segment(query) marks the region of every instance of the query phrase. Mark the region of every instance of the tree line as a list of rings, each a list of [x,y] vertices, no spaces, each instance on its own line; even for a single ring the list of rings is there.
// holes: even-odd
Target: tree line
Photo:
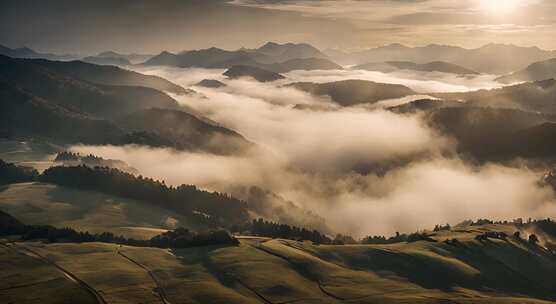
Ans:
[[[0,185],[15,183],[28,182],[33,181],[37,179],[39,175],[38,171],[31,168],[20,166],[15,165],[11,163],[7,163],[0,159]]]
[[[255,236],[296,240],[309,240],[318,244],[332,244],[332,239],[316,230],[311,230],[299,227],[276,223],[259,218],[243,224],[231,226],[232,232],[251,235]]]
[[[63,242],[75,243],[98,242],[112,243],[142,247],[175,248],[183,248],[216,245],[238,245],[239,241],[231,235],[226,230],[213,230],[201,232],[193,232],[183,228],[178,228],[172,231],[167,231],[148,240],[138,240],[121,236],[117,236],[110,232],[105,232],[93,234],[86,231],[82,232],[68,227],[58,228],[47,225],[25,225],[7,213],[0,211],[0,236],[18,236],[21,241],[43,240],[53,243],[59,243]]]
[[[149,178],[133,175],[114,168],[79,166],[69,167],[55,166],[46,170],[38,177],[39,181],[80,189],[96,191],[142,201],[173,211],[206,224],[212,227],[225,226],[235,223],[240,223],[248,220],[247,204],[226,194],[201,190],[192,185],[168,186],[163,182]]]

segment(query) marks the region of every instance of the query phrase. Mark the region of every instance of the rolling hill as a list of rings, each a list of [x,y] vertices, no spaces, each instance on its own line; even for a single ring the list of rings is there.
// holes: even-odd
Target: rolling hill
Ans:
[[[434,110],[443,108],[456,107],[463,107],[467,105],[462,102],[457,101],[445,100],[421,99],[404,104],[387,108],[389,110],[393,112],[402,114],[422,112],[426,112]]]
[[[414,91],[402,85],[392,84],[385,84],[362,80],[347,80],[342,81],[323,83],[300,82],[290,84],[290,86],[317,96],[327,96],[336,103],[342,106],[351,106],[366,103],[373,103],[380,100],[399,98],[416,94]]]
[[[437,61],[427,63],[423,64],[418,64],[413,62],[397,61],[388,61],[390,62],[378,63],[370,63],[359,65],[352,67],[352,69],[359,69],[373,71],[377,71],[385,73],[390,73],[399,70],[407,70],[429,72],[438,72],[455,74],[462,75],[479,75],[476,71],[471,70],[458,65],[452,64],[447,62]]]
[[[200,151],[218,154],[229,154],[238,153],[254,145],[237,133],[208,121],[199,118],[189,113],[177,110],[159,109],[155,108],[136,112],[128,115],[116,120],[117,125],[126,130],[134,132],[151,132],[170,142],[165,145],[179,150]]]
[[[262,238],[243,238],[238,246],[213,246],[170,250],[101,243],[74,244],[70,243],[47,244],[32,242],[20,242],[2,245],[1,261],[9,275],[18,269],[21,288],[8,288],[10,280],[0,280],[0,287],[5,291],[0,296],[18,302],[27,298],[30,287],[25,286],[32,278],[45,274],[54,275],[57,267],[83,281],[106,302],[135,303],[140,300],[155,303],[398,303],[483,303],[493,304],[554,303],[555,286],[551,282],[555,279],[556,267],[554,253],[541,246],[510,235],[524,228],[510,224],[488,224],[473,226],[464,226],[448,231],[433,233],[434,242],[421,241],[409,243],[403,242],[387,245],[320,245],[303,242]],[[41,303],[56,303],[57,299],[80,299],[89,300],[91,296],[76,286],[75,290],[67,288]],[[33,285],[34,293],[47,294],[54,293],[46,283]],[[507,234],[507,238],[474,239],[487,232]],[[64,281],[60,275],[59,283],[71,286],[71,280]],[[548,235],[537,228],[536,234]]]
[[[59,62],[55,64],[47,61],[36,64],[36,60],[14,59],[7,57],[0,57],[1,68],[0,73],[0,81],[5,84],[24,91],[65,109],[97,118],[111,118],[149,107],[178,108],[177,102],[165,94],[157,90],[145,87],[133,86],[123,86],[96,84],[76,78],[69,77],[64,74],[57,72],[60,63],[64,69],[69,69],[72,63]],[[49,68],[53,64],[53,69]]]
[[[178,226],[191,227],[186,218],[174,212],[139,201],[92,191],[86,191],[44,183],[20,183],[10,185],[0,192],[0,209],[14,216],[19,220],[30,225],[50,225],[61,228],[66,227],[72,227],[79,231],[88,231],[92,233],[99,233],[110,231],[117,235],[122,235],[139,239],[147,239],[167,229],[172,229]]]
[[[430,110],[428,118],[431,124],[443,133],[456,139],[458,143],[458,150],[462,153],[470,156],[480,161],[508,161],[520,157],[530,159],[543,159],[548,160],[553,159],[556,154],[556,148],[551,137],[554,133],[554,123],[556,119],[555,115],[548,115],[511,109],[502,109],[465,106],[447,107]]]
[[[455,139],[457,143],[457,150],[465,156],[481,162],[489,161],[500,162],[506,162],[519,158],[533,160],[553,161],[556,154],[556,147],[552,139],[556,134],[556,115],[505,108],[483,107],[476,104],[450,100],[430,100],[424,99],[389,108],[388,110],[402,114],[422,112],[430,126],[438,130],[443,134]]]
[[[260,82],[267,82],[279,80],[286,78],[280,74],[273,72],[260,68],[254,66],[242,65],[235,65],[222,74],[231,79],[236,79],[244,77],[252,78]]]
[[[162,80],[112,67],[102,67],[80,62],[55,62],[43,60],[14,59],[7,57],[0,57],[0,94],[4,102],[0,107],[0,133],[3,137],[28,139],[38,137],[61,144],[83,143],[88,144],[140,144],[218,153],[228,153],[237,152],[250,145],[244,138],[234,132],[184,112],[170,110],[182,109],[175,100],[155,89],[140,86],[96,84],[82,79],[100,77],[104,83],[113,80],[117,83],[153,83],[157,86],[171,84]]]
[[[555,58],[544,61],[536,62],[530,65],[526,68],[522,70],[513,73],[496,79],[498,81],[506,84],[520,82],[525,82],[538,81],[556,78],[556,58]]]
[[[220,81],[213,79],[204,79],[194,85],[197,86],[209,88],[217,88],[224,87],[227,85]]]
[[[255,66],[271,71],[278,73],[284,73],[296,70],[342,70],[343,67],[327,59],[323,58],[316,58],[313,57],[309,58],[298,58],[292,59],[282,62],[271,64],[259,64]]]
[[[73,78],[97,84],[124,86],[139,86],[179,94],[185,94],[192,92],[186,89],[158,76],[146,75],[112,66],[101,66],[89,63],[78,61],[65,62],[42,60],[29,60],[19,62],[43,67],[54,73],[68,77]]]
[[[459,93],[433,94],[430,95],[446,99],[465,101],[470,105],[482,107],[508,108],[513,109],[519,109],[525,111],[539,112],[543,113],[552,114],[556,114],[556,104],[553,102],[556,97],[556,80],[550,79],[536,82],[531,82],[489,90],[483,90]]]
[[[50,102],[42,98],[0,81],[0,97],[3,101],[0,113],[0,133],[9,138],[26,138],[43,137],[59,143],[76,143],[99,144],[109,142],[118,137],[123,135],[124,131],[108,120],[94,118],[77,111],[73,111],[55,103]]]

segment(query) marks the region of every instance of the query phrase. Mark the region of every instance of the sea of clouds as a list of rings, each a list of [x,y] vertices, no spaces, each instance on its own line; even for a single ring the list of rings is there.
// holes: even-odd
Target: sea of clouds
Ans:
[[[74,146],[73,150],[113,159],[121,159],[147,176],[165,180],[169,184],[194,184],[206,189],[226,192],[242,197],[238,189],[254,186],[267,190],[302,208],[322,216],[332,231],[357,236],[409,232],[445,223],[453,224],[467,219],[488,218],[501,220],[522,217],[544,217],[556,215],[553,191],[538,184],[542,173],[520,166],[509,167],[495,164],[472,165],[461,160],[454,151],[455,142],[429,127],[422,115],[399,115],[384,108],[426,97],[426,93],[463,91],[496,87],[493,76],[463,77],[439,73],[418,73],[402,72],[394,74],[350,70],[328,71],[296,71],[284,74],[287,79],[271,83],[260,83],[249,79],[229,80],[222,76],[223,70],[140,67],[138,71],[163,77],[200,93],[195,95],[172,95],[185,109],[236,131],[257,145],[243,153],[227,156],[134,146]],[[316,97],[283,85],[297,81],[327,82],[345,79],[363,79],[378,82],[403,84],[423,94],[356,107],[339,107],[326,98]],[[228,86],[217,89],[198,87],[196,83],[205,78],[223,81]]]

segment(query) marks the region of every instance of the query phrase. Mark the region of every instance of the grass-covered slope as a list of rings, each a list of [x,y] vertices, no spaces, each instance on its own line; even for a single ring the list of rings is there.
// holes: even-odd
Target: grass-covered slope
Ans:
[[[528,231],[511,224],[465,226],[437,232],[432,236],[437,242],[420,241],[411,243],[405,242],[387,245],[316,245],[306,242],[252,238],[243,238],[239,246],[214,246],[169,250],[112,245],[99,243],[71,244],[18,243],[11,246],[21,249],[27,247],[54,262],[88,283],[112,303],[133,303],[141,295],[149,303],[153,296],[145,294],[145,288],[155,292],[156,296],[162,294],[169,303],[490,303],[550,303],[555,300],[556,256],[545,248],[511,236],[519,228],[525,237]],[[511,235],[505,239],[489,238],[485,240],[475,240],[476,235],[495,231]],[[0,255],[3,262],[9,255]],[[0,285],[8,283],[0,279]],[[547,239],[545,234],[538,234]]]
[[[50,184],[36,183],[21,183],[4,186],[0,194],[0,209],[12,215],[24,223],[32,225],[51,225],[59,228],[70,227],[80,231],[88,231],[92,233],[111,232],[115,234],[137,239],[147,239],[158,234],[165,229],[172,229],[178,226],[188,226],[187,220],[173,212],[135,200],[89,191],[83,191]]]
[[[69,300],[74,303],[93,304],[97,303],[93,297],[76,283],[68,278],[60,270],[55,267],[35,258],[26,255],[5,245],[0,245],[0,266],[2,270],[0,273],[0,303],[52,304],[57,303],[68,303]]]

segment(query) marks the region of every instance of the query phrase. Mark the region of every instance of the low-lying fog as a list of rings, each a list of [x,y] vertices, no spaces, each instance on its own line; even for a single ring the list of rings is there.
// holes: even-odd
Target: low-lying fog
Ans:
[[[286,73],[288,80],[264,84],[248,80],[225,80],[220,70],[161,68],[140,68],[141,72],[160,76],[201,93],[195,96],[172,96],[178,101],[197,113],[238,132],[258,146],[236,156],[221,156],[133,146],[121,147],[75,146],[73,150],[125,161],[144,175],[164,180],[170,184],[194,184],[207,189],[234,193],[242,187],[259,186],[322,216],[334,232],[348,233],[358,237],[369,234],[392,234],[396,231],[409,232],[443,223],[456,223],[463,220],[480,218],[503,219],[555,216],[554,192],[537,184],[542,173],[523,168],[509,168],[498,165],[472,166],[463,162],[453,153],[454,142],[428,127],[420,115],[398,115],[383,109],[379,105],[390,106],[424,97],[418,96],[380,102],[373,106],[341,108],[328,101],[282,85],[294,81],[324,82],[345,79],[364,79],[380,82],[405,84],[418,92],[458,91],[495,87],[492,76],[465,78],[438,73],[416,74],[403,73],[389,74],[361,71],[299,71]],[[191,86],[205,78],[222,80],[228,85],[218,90]],[[294,107],[300,104],[311,107]]]

